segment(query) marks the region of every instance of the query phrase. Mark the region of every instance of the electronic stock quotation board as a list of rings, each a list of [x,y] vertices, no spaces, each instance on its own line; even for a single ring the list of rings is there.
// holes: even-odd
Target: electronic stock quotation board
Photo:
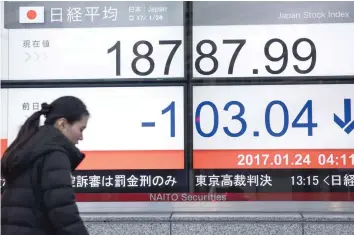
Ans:
[[[1,32],[1,146],[2,153],[16,136],[20,126],[28,116],[40,109],[41,102],[50,102],[63,95],[75,95],[85,102],[91,114],[88,127],[84,134],[84,139],[78,146],[87,156],[73,174],[73,185],[81,200],[117,200],[124,201],[165,200],[182,201],[205,200],[229,201],[236,200],[267,200],[295,198],[309,199],[309,195],[321,200],[330,200],[332,195],[340,195],[335,198],[346,201],[354,185],[354,67],[352,62],[354,49],[354,2],[286,2],[282,3],[262,2],[91,2],[2,2],[3,13]]]

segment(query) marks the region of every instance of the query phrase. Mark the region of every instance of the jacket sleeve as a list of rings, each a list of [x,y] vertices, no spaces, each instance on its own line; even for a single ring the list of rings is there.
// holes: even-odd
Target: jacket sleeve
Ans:
[[[44,193],[44,204],[48,213],[49,219],[54,227],[56,232],[55,235],[87,235],[89,234],[79,214],[78,208],[76,203],[74,191],[72,187],[71,170],[71,165],[68,157],[62,152],[58,151],[50,154],[51,155],[46,156],[43,164],[42,173],[41,186]]]

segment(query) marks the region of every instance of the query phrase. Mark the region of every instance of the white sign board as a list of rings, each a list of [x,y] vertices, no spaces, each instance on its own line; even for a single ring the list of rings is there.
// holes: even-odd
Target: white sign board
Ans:
[[[262,77],[317,76],[354,76],[354,69],[352,61],[354,34],[354,2],[331,2],[327,3],[319,2],[273,2],[195,2],[193,9],[193,60],[194,64],[193,77],[198,78]]]
[[[83,141],[79,143],[78,147],[82,150],[99,156],[102,160],[109,157],[116,158],[116,156],[127,158],[132,155],[138,155],[143,157],[142,162],[146,159],[156,159],[157,156],[165,157],[168,161],[168,154],[177,155],[182,162],[182,166],[179,165],[175,168],[183,167],[184,151],[184,128],[183,87],[123,87],[119,88],[77,88],[9,89],[9,105],[8,116],[11,117],[8,121],[8,139],[10,144],[14,139],[20,127],[24,122],[26,118],[39,109],[42,102],[50,103],[57,98],[67,95],[75,96],[83,100],[87,107],[90,113],[90,117],[87,129],[84,132]]]
[[[236,160],[238,154],[255,156],[265,154],[273,156],[278,154],[286,160],[288,154],[290,158],[296,159],[296,154],[301,155],[304,159],[307,154],[317,155],[323,153],[333,154],[339,159],[344,153],[348,159],[352,157],[353,161],[347,159],[346,164],[337,163],[332,166],[354,167],[354,85],[350,84],[344,85],[318,85],[246,86],[195,86],[193,91],[194,127],[193,145],[194,149],[194,160],[199,162],[203,155],[205,160],[208,156],[212,157],[221,164],[229,164],[221,159],[223,155],[233,155]],[[291,167],[291,160],[286,167]],[[315,166],[313,162],[308,167]]]
[[[39,2],[37,7],[28,7],[23,10],[23,2],[6,2],[5,25],[9,30],[9,80],[69,79],[140,79],[183,78],[184,74],[183,17],[182,2],[51,2]],[[29,13],[39,11],[44,8],[44,16],[43,21],[33,22],[28,18]],[[20,14],[28,12],[22,19]],[[19,12],[19,17],[14,12]]]

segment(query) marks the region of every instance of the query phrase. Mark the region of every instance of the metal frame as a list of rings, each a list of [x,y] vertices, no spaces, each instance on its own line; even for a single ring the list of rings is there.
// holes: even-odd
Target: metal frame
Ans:
[[[354,213],[354,202],[295,202],[291,201],[275,202],[274,201],[270,202],[258,201],[260,202],[82,202],[77,204],[81,213],[86,214],[93,214],[102,213],[106,215],[117,213],[146,212],[171,212],[169,213],[178,212],[206,212],[210,213],[212,212],[216,213],[221,212],[247,212],[260,213],[265,212],[288,213],[296,212],[325,213]]]
[[[190,180],[189,185],[189,191],[193,193],[194,189],[192,182],[193,176],[192,162],[193,162],[193,97],[193,86],[208,85],[218,86],[221,85],[267,85],[306,84],[354,84],[354,76],[322,77],[295,77],[261,78],[242,78],[192,79],[193,67],[193,2],[187,1],[182,4],[184,4],[184,56],[185,70],[184,78],[154,80],[136,79],[126,79],[122,80],[110,79],[66,80],[55,80],[9,81],[1,81],[1,89],[31,88],[98,87],[115,87],[168,86],[184,86],[184,90],[185,144],[185,168]],[[354,202],[341,202],[331,201],[325,202],[303,201],[299,202],[295,201],[259,201],[257,202],[79,202],[78,205],[81,212],[85,214],[128,212],[280,212],[346,212],[354,212]]]

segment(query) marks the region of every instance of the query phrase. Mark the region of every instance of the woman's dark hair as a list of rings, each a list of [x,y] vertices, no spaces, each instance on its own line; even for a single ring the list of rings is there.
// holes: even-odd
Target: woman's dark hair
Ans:
[[[7,163],[11,160],[11,156],[19,149],[24,146],[39,129],[40,116],[43,114],[46,118],[44,125],[54,125],[56,121],[60,118],[64,118],[71,124],[77,121],[80,121],[83,116],[89,116],[89,112],[88,112],[84,103],[79,99],[73,96],[64,96],[57,99],[50,104],[44,103],[42,105],[42,109],[32,114],[24,123],[21,127],[16,138],[7,149],[4,154],[1,160],[1,165],[2,171],[7,169]]]

